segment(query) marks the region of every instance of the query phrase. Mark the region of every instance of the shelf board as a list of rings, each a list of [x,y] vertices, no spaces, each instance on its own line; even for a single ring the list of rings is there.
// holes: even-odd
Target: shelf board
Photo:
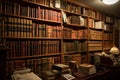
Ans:
[[[62,38],[53,38],[41,37],[10,37],[4,36],[1,38],[10,39],[27,39],[34,40],[38,40],[42,39],[42,40],[46,39],[53,40],[60,40]]]
[[[101,39],[89,39],[89,41],[104,41]]]
[[[73,51],[69,52],[64,52],[64,54],[70,54],[81,53],[88,52],[86,51],[77,51],[75,52]]]
[[[18,57],[11,58],[7,58],[7,60],[14,60],[25,59],[29,59],[40,58],[53,56],[58,56],[62,54],[60,53],[53,53],[51,54],[39,55],[26,56]]]
[[[114,40],[105,40],[103,41],[108,41],[112,42]],[[111,42],[111,44],[112,44],[112,43]]]
[[[81,16],[81,14],[80,13],[76,13],[65,10],[63,10],[65,13],[73,15]]]
[[[39,21],[43,22],[50,23],[60,24],[60,26],[62,22],[60,22],[52,20],[47,20],[38,18],[34,18],[25,16],[16,15],[8,14],[1,14],[4,16],[8,16],[13,17],[22,18],[29,19],[35,21]]]
[[[63,38],[63,40],[75,40],[86,41],[88,39],[77,39],[67,38]]]
[[[89,52],[97,52],[102,51],[102,49],[100,50],[89,50]]]
[[[82,26],[78,24],[73,24],[65,23],[64,26],[67,26],[75,28],[75,27],[78,28],[82,28],[83,30],[83,28],[87,29],[87,26]]]
[[[90,26],[89,29],[100,31],[103,31],[103,29],[91,28]]]

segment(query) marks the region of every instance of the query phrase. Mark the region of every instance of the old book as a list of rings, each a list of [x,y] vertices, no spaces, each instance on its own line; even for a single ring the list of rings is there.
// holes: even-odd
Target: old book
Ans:
[[[43,75],[43,79],[48,80],[54,80],[55,79],[55,75],[54,72],[50,71],[43,71],[42,75],[43,73],[42,77]]]
[[[5,1],[5,11],[4,9],[5,13],[6,14],[14,14],[14,3],[10,1]]]
[[[71,72],[69,66],[64,64],[55,64],[52,66],[52,70],[58,70],[61,74],[66,73],[70,73]]]
[[[55,8],[60,8],[60,4],[61,6],[60,0],[55,0]]]
[[[80,26],[85,26],[85,21],[83,17],[79,16],[80,20]]]
[[[15,74],[11,75],[12,79],[13,80],[43,80],[34,73],[32,72],[29,73],[19,74]]]
[[[20,7],[20,16],[24,16],[28,17],[28,12],[29,14],[28,10],[28,6],[22,5]]]
[[[88,75],[95,74],[96,72],[96,70],[95,65],[87,64],[88,63],[84,63],[79,65],[79,69],[84,73]]]
[[[100,29],[102,29],[103,23],[102,21],[98,21],[96,22],[95,23],[95,28]]]

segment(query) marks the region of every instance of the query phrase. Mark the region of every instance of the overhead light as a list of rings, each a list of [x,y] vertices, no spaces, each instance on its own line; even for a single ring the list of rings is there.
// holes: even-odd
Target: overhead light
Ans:
[[[104,3],[109,5],[117,3],[119,0],[102,0],[103,2]]]

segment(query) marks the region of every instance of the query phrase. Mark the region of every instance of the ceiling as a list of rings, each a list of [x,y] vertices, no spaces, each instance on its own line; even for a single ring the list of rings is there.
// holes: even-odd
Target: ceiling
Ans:
[[[88,6],[103,12],[105,13],[119,17],[120,17],[120,1],[117,3],[112,5],[108,5],[104,4],[101,0],[75,0],[78,1],[80,3],[87,5],[88,5]]]

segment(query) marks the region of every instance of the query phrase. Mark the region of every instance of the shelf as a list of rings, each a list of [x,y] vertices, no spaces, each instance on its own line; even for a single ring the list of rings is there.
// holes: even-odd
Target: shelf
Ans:
[[[50,37],[52,38],[42,37],[6,37],[8,36],[4,37],[6,36],[2,37],[2,38],[7,39],[18,39],[29,40],[29,39],[32,40],[48,40],[46,39],[53,40],[60,40],[62,38],[54,38]]]
[[[90,29],[98,31],[103,31],[103,29],[92,28],[88,28]]]
[[[46,20],[38,18],[34,18],[25,16],[14,15],[8,14],[2,14],[2,16],[7,16],[12,17],[23,18],[35,21],[38,21],[46,23],[51,23],[60,24],[61,26],[61,22],[56,21],[52,20]]]
[[[73,15],[81,16],[81,14],[79,13],[74,13],[66,10],[62,10],[68,14]]]
[[[88,52],[86,51],[79,51],[75,52],[64,52],[64,55],[68,54],[72,54],[83,53]]]
[[[87,29],[87,27],[85,26],[81,26],[78,24],[72,24],[64,23],[64,26],[68,26],[72,28],[76,28]]]
[[[26,59],[30,59],[41,58],[53,56],[60,56],[62,54],[58,53],[54,53],[52,54],[39,55],[29,56],[27,56],[16,57],[12,58],[7,58],[7,60],[15,60]]]
[[[78,40],[82,41],[86,41],[88,39],[77,39],[67,38],[63,38],[63,40],[75,40],[80,41]]]
[[[102,51],[102,49],[100,50],[89,50],[89,52],[98,52]]]
[[[102,40],[98,39],[89,39],[89,41],[104,41],[101,39]]]
[[[60,11],[62,11],[58,8],[52,7],[42,4],[34,2],[23,0],[22,0],[22,4],[23,3],[29,4],[33,6],[33,5],[38,6],[44,7],[50,9]],[[19,1],[18,0],[18,2],[19,2]]]

